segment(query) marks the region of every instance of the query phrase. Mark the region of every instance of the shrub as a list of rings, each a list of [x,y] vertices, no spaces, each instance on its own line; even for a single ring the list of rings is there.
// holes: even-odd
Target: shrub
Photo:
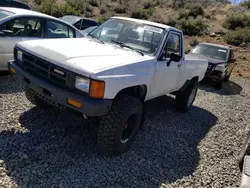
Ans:
[[[87,17],[94,17],[94,13],[92,12],[86,12],[85,15]]]
[[[40,12],[50,15],[51,14],[52,6],[53,5],[55,4],[55,0],[44,0],[40,3],[42,4],[39,6],[39,12]]]
[[[151,21],[159,23],[165,24],[166,22],[161,14],[160,14],[156,12],[154,13],[153,14],[151,18]]]
[[[169,16],[166,22],[166,26],[167,25],[174,27],[176,26],[177,22],[178,21],[176,17],[172,16]]]
[[[96,0],[89,0],[89,2],[88,2],[91,6],[98,7],[98,1]]]
[[[250,0],[246,0],[248,1],[245,1],[239,5],[244,6],[250,9]]]
[[[74,15],[78,16],[81,14],[76,10],[72,7],[72,6],[67,3],[64,3],[66,4],[61,4],[63,5],[59,6],[62,14],[65,15]]]
[[[107,20],[114,15],[112,13],[108,13],[106,14],[105,14],[98,19],[98,23],[101,24]]]
[[[144,6],[144,9],[148,9],[154,6],[153,2],[152,1],[148,1],[146,2],[145,2],[143,6]]]
[[[126,7],[121,5],[117,5],[114,9],[115,12],[119,14],[126,13]]]
[[[132,9],[131,13],[131,17],[133,18],[142,19],[148,19],[153,14],[154,10],[153,8],[147,9],[143,9],[139,7],[135,7],[137,8]]]
[[[103,5],[100,7],[100,13],[103,14],[107,12],[108,10],[107,6]]]
[[[85,9],[87,12],[93,12],[94,8],[92,6],[88,5],[87,5]]]
[[[200,35],[204,33],[206,30],[207,32],[207,27],[208,27],[204,22],[204,20],[199,18],[195,19],[184,19],[184,18],[182,19],[177,21],[176,27],[182,30],[185,35],[191,35],[189,36],[196,35]]]
[[[225,34],[224,39],[228,44],[235,45],[237,46],[243,43],[250,43],[250,28],[242,28],[234,31],[230,31]]]
[[[41,5],[42,1],[43,0],[34,0],[34,3],[38,5]]]
[[[85,11],[86,4],[86,0],[66,0],[67,3],[77,11],[80,13],[84,13]]]
[[[201,4],[200,4],[189,3],[185,5],[185,9],[189,10],[188,11],[188,16],[191,16],[195,18],[199,16],[203,16],[205,13],[205,12]]]
[[[183,7],[185,3],[184,4],[184,0],[173,0],[172,3],[172,8],[179,8]]]
[[[234,30],[238,28],[249,27],[250,25],[250,16],[249,16],[245,14],[234,13],[236,14],[232,14],[228,16],[227,17],[222,24],[223,27],[230,30]]]
[[[179,12],[179,19],[186,18],[190,17],[189,16],[189,10],[185,9],[180,9]]]

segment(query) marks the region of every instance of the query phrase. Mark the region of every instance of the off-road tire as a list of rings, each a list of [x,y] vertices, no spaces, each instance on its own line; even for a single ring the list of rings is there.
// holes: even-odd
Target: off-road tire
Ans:
[[[106,115],[101,117],[100,122],[98,129],[97,136],[97,142],[102,150],[103,150],[110,155],[118,155],[124,153],[129,147],[134,139],[136,134],[140,128],[140,124],[142,120],[143,110],[143,106],[142,102],[138,99],[127,95],[120,95],[115,98],[109,113]],[[128,120],[132,116],[136,118],[133,124],[133,128],[132,132],[128,138],[127,142],[123,143],[121,138],[124,127]]]
[[[194,82],[191,82],[184,91],[178,91],[176,94],[176,109],[181,112],[188,112],[190,109],[196,97],[198,89],[198,83]],[[195,90],[195,94],[193,99],[191,103],[192,104],[188,104],[189,98],[193,90]]]
[[[49,106],[48,104],[44,102],[39,98],[32,92],[32,89],[27,86],[26,85],[25,90],[24,88],[26,98],[33,104],[41,108],[48,108]]]

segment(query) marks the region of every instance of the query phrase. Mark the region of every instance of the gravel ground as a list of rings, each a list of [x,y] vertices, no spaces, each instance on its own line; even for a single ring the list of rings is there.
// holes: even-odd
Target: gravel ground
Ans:
[[[109,157],[98,154],[91,123],[73,117],[69,113],[52,110],[45,111],[30,104],[24,96],[22,83],[10,76],[0,76],[0,112],[1,116],[0,123],[0,187],[40,187],[44,188],[51,187],[113,187],[117,188],[124,187],[160,187],[164,188],[177,187],[214,187],[219,188],[238,187],[240,183],[240,174],[236,161],[247,125],[250,124],[250,82],[239,78],[232,78],[231,82],[227,84],[223,90],[215,90],[210,86],[201,85],[193,108],[189,114],[182,114],[174,111],[174,100],[170,97],[164,97],[148,102],[147,106],[146,121],[143,128],[128,152],[121,156],[115,157]]]

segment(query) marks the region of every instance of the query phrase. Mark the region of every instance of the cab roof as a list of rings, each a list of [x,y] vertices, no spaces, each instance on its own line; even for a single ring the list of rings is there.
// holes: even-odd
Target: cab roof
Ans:
[[[232,47],[227,45],[218,44],[214,43],[202,42],[198,44],[203,44],[213,46],[220,47],[221,48],[232,49]]]
[[[182,31],[176,28],[172,27],[171,26],[158,23],[150,21],[138,19],[125,17],[119,17],[115,16],[110,18],[121,19],[131,21],[137,22],[140,23],[149,25],[162,28],[167,30],[172,29],[177,31],[182,32]]]

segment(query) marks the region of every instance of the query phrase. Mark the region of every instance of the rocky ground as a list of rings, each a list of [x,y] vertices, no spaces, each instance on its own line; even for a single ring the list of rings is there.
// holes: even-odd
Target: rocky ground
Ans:
[[[193,108],[188,114],[177,113],[174,109],[174,100],[170,97],[164,97],[148,102],[147,106],[146,121],[143,128],[129,151],[122,156],[112,157],[104,156],[98,153],[91,124],[86,121],[73,117],[67,112],[60,112],[53,110],[43,110],[33,106],[27,101],[23,92],[23,86],[21,82],[7,75],[0,77],[0,170],[0,187],[40,187],[44,188],[51,187],[119,187],[160,187],[164,188],[177,187],[212,187],[217,188],[238,187],[240,183],[240,174],[236,161],[247,127],[250,123],[250,81],[235,77],[221,90],[214,90],[212,86],[201,85],[198,95]]]

